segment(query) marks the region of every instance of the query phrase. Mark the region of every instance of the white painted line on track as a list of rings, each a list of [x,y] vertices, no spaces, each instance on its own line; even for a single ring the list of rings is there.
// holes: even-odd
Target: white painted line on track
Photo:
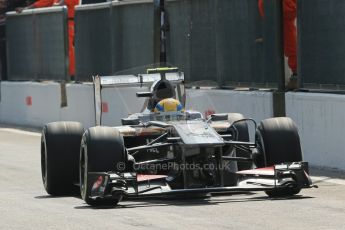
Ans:
[[[345,180],[343,179],[332,178],[323,176],[311,176],[311,180],[312,178],[313,183],[318,184],[321,182],[331,183],[341,185],[345,185]]]

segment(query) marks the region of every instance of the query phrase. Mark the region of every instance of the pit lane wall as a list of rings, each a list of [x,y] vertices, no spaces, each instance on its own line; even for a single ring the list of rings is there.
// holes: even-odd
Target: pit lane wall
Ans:
[[[67,106],[64,106],[61,87],[59,83],[17,82],[1,82],[0,123],[13,124],[27,126],[42,127],[45,123],[64,120],[81,121],[86,128],[95,125],[93,94],[93,84],[66,84],[66,91]],[[311,165],[345,170],[345,156],[342,144],[345,139],[345,120],[343,116],[345,112],[345,95],[298,93],[286,93],[286,112],[298,125],[301,137],[305,160],[309,161]],[[207,89],[187,89],[187,108],[199,111],[206,115],[213,113],[240,112],[246,117],[254,118],[257,122],[273,116],[273,96],[271,92],[259,91],[242,91]],[[120,119],[141,110],[145,99],[135,97],[135,92],[147,90],[139,87],[120,87],[112,89],[104,89],[102,94],[103,102],[102,108],[103,114],[102,119],[103,125],[120,125]]]
[[[326,94],[314,93],[294,93],[286,93],[286,106],[287,116],[291,117],[296,123],[298,125],[300,134],[302,140],[304,155],[307,161],[314,165],[344,170],[345,168],[345,151],[343,145],[345,141],[345,95]]]
[[[45,123],[62,120],[73,120],[82,122],[86,127],[94,126],[95,122],[93,92],[93,86],[91,83],[81,84],[66,84],[66,93],[67,105],[63,105],[63,95],[60,84],[51,82],[44,83],[32,82],[1,82],[1,89],[0,114],[0,122],[25,126],[42,127]],[[266,118],[272,117],[272,95],[270,92],[250,91],[240,91],[207,89],[187,89],[187,109],[195,110],[201,112],[206,116],[213,113],[217,113],[238,112],[244,114],[244,116],[253,118],[259,121]],[[105,125],[120,125],[121,118],[126,117],[130,114],[142,111],[146,99],[136,97],[136,92],[149,90],[144,87],[119,87],[117,88],[106,88],[102,90],[102,123]]]

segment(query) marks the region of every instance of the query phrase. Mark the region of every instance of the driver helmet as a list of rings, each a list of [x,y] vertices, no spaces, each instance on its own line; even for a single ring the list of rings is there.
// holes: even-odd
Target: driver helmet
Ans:
[[[177,100],[173,98],[166,98],[168,99],[164,99],[158,102],[154,109],[155,114],[156,113],[167,112],[183,112],[184,110],[184,109],[181,103]]]

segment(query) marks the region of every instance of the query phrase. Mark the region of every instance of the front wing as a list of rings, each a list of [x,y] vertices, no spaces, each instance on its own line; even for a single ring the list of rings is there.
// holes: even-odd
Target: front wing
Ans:
[[[215,193],[225,192],[232,193],[258,191],[267,191],[278,190],[290,187],[300,189],[314,187],[308,173],[308,164],[304,162],[296,162],[272,166],[272,167],[248,170],[237,172],[239,179],[237,186],[225,187],[211,187],[195,188],[173,189],[168,185],[169,177],[165,175],[143,175],[135,173],[97,172],[90,172],[88,175],[88,185],[91,190],[91,199],[99,199],[110,198],[113,196],[123,195],[125,197],[156,197],[180,195],[186,194]]]

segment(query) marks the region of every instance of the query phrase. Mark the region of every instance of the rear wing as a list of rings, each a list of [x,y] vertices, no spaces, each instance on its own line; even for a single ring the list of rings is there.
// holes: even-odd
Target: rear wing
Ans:
[[[101,125],[102,111],[102,89],[105,88],[128,87],[132,86],[141,87],[151,88],[154,83],[162,79],[165,79],[171,82],[171,83],[175,88],[177,99],[179,99],[184,106],[185,104],[185,97],[184,76],[184,72],[179,72],[177,68],[159,68],[155,69],[149,69],[146,74],[130,75],[106,76],[93,76],[94,92],[95,114],[95,121],[97,126]]]

